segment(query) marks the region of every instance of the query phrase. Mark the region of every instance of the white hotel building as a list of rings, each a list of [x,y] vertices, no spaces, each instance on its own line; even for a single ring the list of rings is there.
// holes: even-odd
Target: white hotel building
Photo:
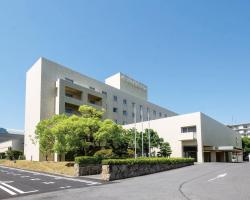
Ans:
[[[156,105],[149,102],[147,97],[148,95],[147,86],[121,73],[116,74],[106,79],[104,83],[91,78],[44,58],[40,58],[30,69],[27,73],[26,78],[25,134],[25,140],[24,151],[27,160],[45,160],[39,150],[39,144],[33,142],[36,126],[41,120],[48,118],[56,114],[60,114],[64,113],[71,114],[77,114],[79,106],[84,104],[93,106],[99,109],[105,109],[105,118],[109,118],[122,125],[126,128],[134,128],[136,121],[137,128],[147,128],[149,124],[151,129],[155,129],[161,137],[165,138],[170,144],[173,151],[172,156],[176,157],[189,156],[196,157],[198,162],[211,161],[231,161],[235,156],[239,162],[241,159],[241,140],[238,134],[222,124],[200,113],[196,113],[185,115],[178,115],[174,112]],[[150,124],[147,120],[150,119]]]

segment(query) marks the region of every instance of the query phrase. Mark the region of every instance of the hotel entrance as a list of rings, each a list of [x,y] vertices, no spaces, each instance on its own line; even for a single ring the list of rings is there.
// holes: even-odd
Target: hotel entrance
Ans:
[[[194,158],[196,163],[197,161],[197,146],[184,146],[183,149],[184,157],[187,158]]]

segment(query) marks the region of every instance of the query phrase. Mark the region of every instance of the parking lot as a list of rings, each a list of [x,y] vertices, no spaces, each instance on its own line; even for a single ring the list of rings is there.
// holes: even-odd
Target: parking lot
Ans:
[[[24,170],[9,168],[0,166],[0,199],[2,199],[20,196],[36,194],[47,192],[49,192],[69,189],[86,187],[95,186],[103,184],[101,181],[84,178],[74,178],[48,174],[28,171]]]

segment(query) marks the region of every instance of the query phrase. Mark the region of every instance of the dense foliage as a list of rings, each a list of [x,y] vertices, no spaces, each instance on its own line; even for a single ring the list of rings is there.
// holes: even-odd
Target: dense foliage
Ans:
[[[22,160],[24,158],[23,153],[23,152],[15,150],[13,150],[10,148],[9,147],[8,152],[7,150],[5,154],[7,159],[12,160]]]
[[[85,164],[101,164],[102,159],[100,157],[90,156],[79,156],[81,157],[76,157],[75,159],[75,163],[80,164],[78,165]]]
[[[160,144],[160,151],[158,152],[158,156],[161,157],[169,157],[171,155],[172,151],[170,146],[168,142],[164,142]]]
[[[143,138],[143,156],[149,156],[149,137],[150,139],[150,150],[157,149],[164,143],[163,139],[158,136],[157,132],[150,129],[146,129],[145,132],[138,132],[133,129],[129,130],[125,130],[119,125],[115,123],[110,119],[102,120],[104,112],[96,109],[90,106],[84,105],[79,108],[80,116],[74,115],[69,116],[65,115],[56,115],[39,123],[36,128],[36,135],[34,143],[39,142],[40,150],[43,155],[48,161],[48,157],[55,152],[59,155],[59,161],[62,155],[66,155],[67,160],[73,159],[78,156],[92,156],[96,154],[97,156],[105,158],[121,158],[134,157],[135,139],[136,135],[136,147],[137,155],[142,155],[142,136]],[[151,152],[151,156],[156,156],[156,154]]]
[[[111,159],[103,160],[102,163],[104,165],[126,165],[143,164],[170,164],[187,163],[193,163],[194,161],[194,159],[190,158],[138,158],[136,159]]]
[[[249,159],[247,158],[248,156],[249,153],[250,155],[250,138],[247,136],[246,136],[242,138],[242,145],[244,157],[245,160]]]

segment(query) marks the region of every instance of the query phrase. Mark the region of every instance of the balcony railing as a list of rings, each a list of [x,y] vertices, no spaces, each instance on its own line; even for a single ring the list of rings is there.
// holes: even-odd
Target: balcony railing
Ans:
[[[184,133],[180,133],[179,136],[179,140],[183,141],[188,140],[196,140],[197,138],[197,133],[195,132],[188,132]]]

